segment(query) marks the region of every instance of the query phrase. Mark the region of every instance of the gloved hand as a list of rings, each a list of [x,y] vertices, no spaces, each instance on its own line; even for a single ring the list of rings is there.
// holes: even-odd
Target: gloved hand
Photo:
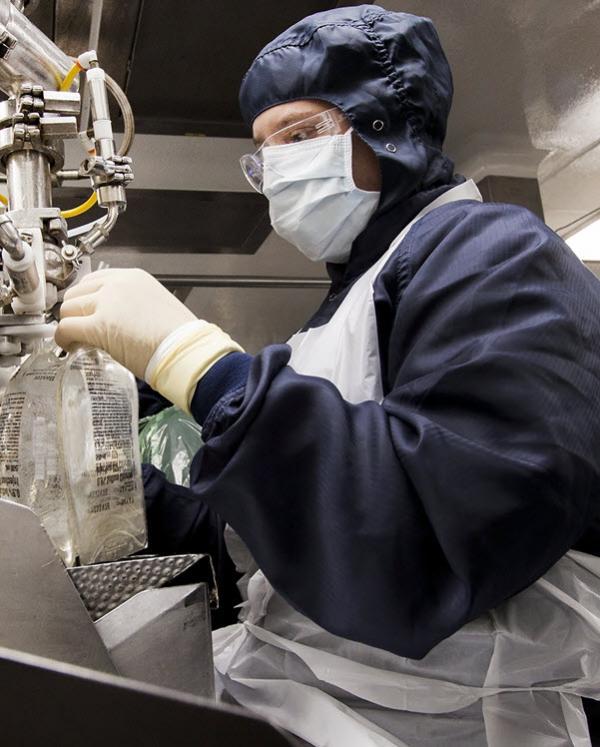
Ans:
[[[108,269],[92,273],[66,292],[55,337],[57,344],[65,350],[80,344],[101,348],[140,378],[144,378],[152,387],[187,413],[197,383],[219,359],[231,352],[243,352],[241,347],[217,326],[196,318],[194,314],[148,273],[138,269]]]

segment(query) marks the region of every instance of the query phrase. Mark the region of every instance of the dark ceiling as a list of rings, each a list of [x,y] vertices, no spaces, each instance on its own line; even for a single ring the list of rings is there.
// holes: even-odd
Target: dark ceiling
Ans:
[[[98,53],[101,65],[125,88],[134,110],[137,132],[170,135],[196,134],[232,137],[249,135],[238,110],[237,96],[240,82],[251,61],[264,45],[289,26],[307,15],[341,5],[352,5],[360,2],[327,0],[173,0],[104,0]],[[79,0],[40,0],[29,17],[67,53],[74,56],[87,49],[92,3]]]

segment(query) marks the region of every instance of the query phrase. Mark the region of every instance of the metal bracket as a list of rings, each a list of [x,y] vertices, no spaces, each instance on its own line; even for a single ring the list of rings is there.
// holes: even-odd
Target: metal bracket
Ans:
[[[64,165],[64,150],[63,139],[77,137],[77,116],[80,105],[80,94],[67,92],[45,91],[42,87],[24,83],[21,87],[18,95],[0,103],[0,160],[4,160],[7,156],[16,151],[26,149],[35,149],[47,156],[54,171],[60,170]]]

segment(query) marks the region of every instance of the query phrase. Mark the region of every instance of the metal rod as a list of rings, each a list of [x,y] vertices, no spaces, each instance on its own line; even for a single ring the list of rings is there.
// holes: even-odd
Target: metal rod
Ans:
[[[105,159],[111,159],[115,154],[114,141],[112,137],[112,128],[110,128],[110,113],[105,78],[91,77],[93,70],[93,67],[86,76],[88,89],[90,94],[92,116],[94,123],[94,135],[96,143],[96,149],[100,156]],[[105,136],[98,136],[97,125],[98,120],[109,125],[109,129]]]
[[[89,176],[80,174],[78,170],[74,169],[58,170],[55,175],[57,179],[68,180],[75,180],[88,179],[89,181]]]
[[[98,51],[100,30],[102,18],[103,6],[103,0],[93,0],[91,12],[90,29],[87,49]],[[88,87],[86,84],[83,91],[82,100],[80,122],[80,131],[86,131],[88,127],[90,108],[90,97]],[[82,76],[82,82],[86,79]]]
[[[52,206],[51,180],[49,162],[47,157],[38,151],[26,150],[20,150],[9,155],[7,159],[7,176],[10,210],[31,209],[43,207]]]
[[[155,275],[156,279],[165,285],[172,287],[224,287],[247,288],[275,288],[302,289],[310,288],[315,289],[320,288],[327,289],[331,284],[328,279],[245,276],[221,276],[199,275],[172,275],[159,273]]]

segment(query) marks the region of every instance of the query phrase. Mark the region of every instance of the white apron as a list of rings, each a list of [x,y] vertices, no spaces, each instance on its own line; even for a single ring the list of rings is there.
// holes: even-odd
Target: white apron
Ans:
[[[438,645],[419,662],[330,634],[288,605],[274,590],[259,569],[248,576],[247,601],[242,605],[241,622],[213,633],[217,688],[223,696],[265,717],[315,746],[331,747],[591,747],[580,695],[600,698],[600,558],[570,551],[542,578],[520,594],[466,626]],[[451,190],[426,207],[394,241],[387,252],[354,285],[328,324],[291,337],[291,366],[299,373],[320,376],[333,382],[347,401],[383,400],[373,293],[373,282],[414,223],[434,208],[455,200],[482,198],[471,180]],[[227,544],[239,569],[251,570],[251,560],[240,539],[231,531]]]

